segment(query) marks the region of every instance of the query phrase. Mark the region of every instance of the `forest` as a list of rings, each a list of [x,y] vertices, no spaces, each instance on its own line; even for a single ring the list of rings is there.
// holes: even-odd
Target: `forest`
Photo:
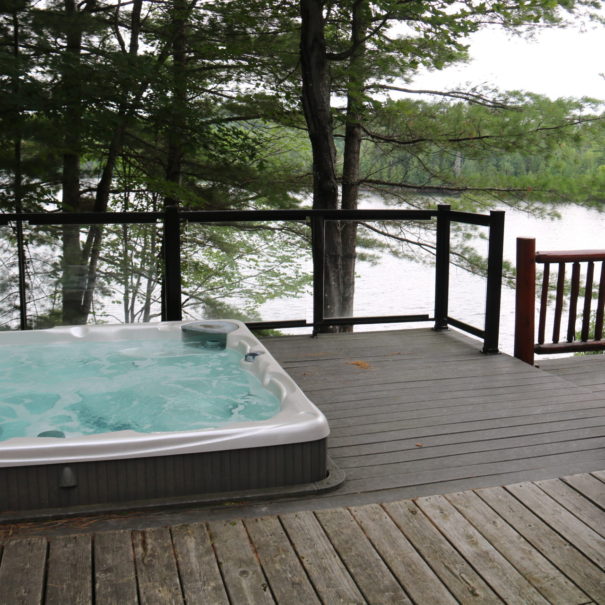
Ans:
[[[600,208],[605,200],[605,127],[603,99],[550,99],[529,92],[476,88],[422,92],[407,84],[420,69],[438,70],[467,58],[467,36],[490,23],[527,36],[535,27],[561,27],[571,20],[596,20],[602,2],[560,0],[434,2],[293,0],[129,0],[50,0],[43,2],[9,0],[0,12],[0,211],[61,212],[154,211],[170,206],[199,210],[261,209],[302,207],[356,209],[363,194],[373,193],[398,208],[434,208],[436,196],[461,209],[485,210],[498,206],[538,208],[545,202],[585,204]],[[154,225],[95,225],[31,226],[18,224],[0,228],[0,326],[13,327],[18,307],[16,240],[22,237],[31,327],[104,321],[148,321],[158,318],[161,295],[161,227]],[[304,291],[310,280],[298,260],[308,252],[309,233],[305,224],[189,225],[183,230],[184,308],[187,315],[254,318],[259,304],[272,297]],[[420,253],[434,233],[417,225],[381,225],[380,236],[354,223],[334,222],[326,233],[326,316],[348,316],[353,305],[356,258],[378,246],[396,246],[397,238],[415,242]],[[469,250],[468,269],[482,270],[460,233],[460,255]],[[108,301],[121,308],[119,314],[104,310]]]

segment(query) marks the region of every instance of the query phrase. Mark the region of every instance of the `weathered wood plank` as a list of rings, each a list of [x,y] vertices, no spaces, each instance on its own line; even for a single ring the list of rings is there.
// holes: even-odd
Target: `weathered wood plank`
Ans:
[[[527,482],[505,487],[511,493],[535,514],[573,545],[602,569],[605,569],[605,539],[551,498],[547,496],[535,485]]]
[[[232,603],[265,604],[274,603],[270,588],[251,545],[246,531],[241,521],[213,521],[208,524],[209,533],[215,549],[227,592]]]
[[[590,599],[571,582],[547,559],[527,542],[523,537],[472,491],[449,494],[445,496],[475,528],[553,605],[561,605],[584,604]]]
[[[286,531],[321,600],[326,603],[334,604],[339,603],[365,603],[365,600],[312,512],[301,512],[284,515],[280,517]]]
[[[427,562],[453,595],[462,603],[478,603],[493,604],[502,601],[481,577],[435,527],[419,508],[412,501],[402,501],[382,505],[400,530],[408,539]]]
[[[170,534],[168,528],[155,528],[146,530],[134,530],[132,535],[139,594],[141,605],[182,605],[183,599]]]
[[[591,475],[600,480],[600,481],[605,483],[605,471],[593,471],[595,472],[591,472]]]
[[[585,497],[563,482],[557,479],[553,479],[534,482],[537,486],[564,507],[602,536],[605,537],[605,511],[601,510]]]
[[[546,605],[547,601],[477,530],[442,496],[417,498],[416,504],[449,540],[465,558],[480,574],[505,602],[515,602],[539,605]]]
[[[205,524],[200,523],[172,526],[171,531],[176,559],[184,597],[186,603],[211,603],[215,605],[225,605],[229,603],[212,545]]]
[[[605,484],[597,478],[587,474],[578,474],[576,475],[563,477],[562,480],[589,499],[602,509],[605,509]]]
[[[316,516],[331,542],[346,566],[366,600],[370,603],[383,604],[395,603],[408,604],[412,603],[380,556],[350,513],[344,508],[316,512]]]
[[[32,537],[11,541],[7,541],[1,551],[0,568],[0,603],[10,605],[37,605],[41,603],[44,592],[44,583],[47,553],[47,543],[45,539],[40,537]]]
[[[415,603],[438,603],[442,605],[454,605],[457,601],[448,590],[426,562],[418,553],[385,512],[382,507],[377,504],[351,508],[352,514],[389,568]]]
[[[45,605],[88,605],[92,603],[92,552],[90,535],[74,535],[54,537],[49,540],[49,548],[47,568],[47,580],[45,600]]]
[[[95,605],[110,605],[118,603],[126,605],[131,604],[138,604],[136,576],[131,532],[127,530],[98,533],[93,538],[94,580],[95,584]]]
[[[576,549],[503,488],[487,488],[476,490],[477,494],[528,541],[594,600],[601,602],[605,593],[605,574],[585,556]]]
[[[320,602],[292,546],[277,517],[265,517],[245,520],[243,521],[253,544],[274,596],[277,603],[302,603],[312,605]]]

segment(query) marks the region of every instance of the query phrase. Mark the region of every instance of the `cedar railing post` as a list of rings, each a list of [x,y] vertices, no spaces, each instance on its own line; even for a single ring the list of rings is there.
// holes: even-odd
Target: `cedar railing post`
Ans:
[[[535,239],[527,238],[517,238],[515,321],[515,331],[514,356],[533,366],[534,360],[535,316],[535,285],[536,275],[535,252]]]
[[[437,218],[436,256],[435,279],[435,319],[434,330],[444,330],[448,328],[448,307],[449,285],[450,240],[450,205],[439,205]]]

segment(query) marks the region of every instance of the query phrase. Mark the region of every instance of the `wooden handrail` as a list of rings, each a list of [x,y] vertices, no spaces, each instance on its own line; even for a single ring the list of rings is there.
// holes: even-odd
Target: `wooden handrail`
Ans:
[[[515,340],[514,356],[533,365],[535,353],[558,353],[605,350],[605,342],[603,335],[605,308],[605,250],[552,251],[542,252],[535,252],[535,240],[530,238],[517,238],[517,276],[516,299]],[[555,303],[551,342],[546,342],[546,327],[551,271],[553,264],[556,268],[557,279]],[[536,263],[544,264],[543,278],[541,287],[537,342],[534,342],[535,330]],[[560,342],[561,338],[561,325],[565,307],[566,264],[571,264],[571,286],[568,298],[568,316],[564,342]],[[581,319],[580,338],[576,340],[576,328],[580,290],[581,262],[587,263]],[[600,271],[594,332],[590,334],[590,325],[593,306],[593,290],[596,283],[595,263],[600,263]]]
[[[536,252],[535,257],[535,262],[539,263],[566,262],[599,261],[605,259],[605,250],[580,250],[576,251],[545,251]]]

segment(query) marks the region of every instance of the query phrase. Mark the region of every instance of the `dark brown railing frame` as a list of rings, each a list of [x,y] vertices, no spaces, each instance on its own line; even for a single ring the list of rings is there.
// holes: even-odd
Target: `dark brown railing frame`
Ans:
[[[483,353],[498,353],[500,309],[503,258],[504,211],[491,211],[489,215],[452,211],[449,205],[439,205],[436,210],[399,210],[395,209],[357,210],[318,210],[314,209],[242,211],[190,211],[171,206],[160,212],[54,213],[0,213],[0,226],[15,222],[20,229],[24,221],[33,225],[54,224],[119,224],[164,223],[163,240],[164,259],[162,320],[182,320],[181,295],[181,226],[182,222],[218,224],[266,221],[276,222],[295,221],[310,223],[312,236],[313,278],[313,322],[302,319],[278,321],[248,322],[250,329],[275,329],[291,327],[312,327],[314,335],[328,325],[345,325],[434,321],[434,330],[445,330],[450,325],[484,340]],[[325,221],[396,220],[431,220],[435,218],[437,222],[435,289],[435,310],[433,318],[427,314],[359,317],[324,317],[324,251]],[[448,316],[449,293],[450,229],[452,221],[489,227],[488,272],[487,276],[484,329],[480,329]],[[19,266],[21,329],[27,329],[24,270]]]
[[[534,361],[534,354],[581,352],[605,350],[605,340],[603,334],[605,303],[605,250],[588,250],[536,252],[534,238],[517,238],[517,269],[515,323],[515,337],[514,356],[532,365]],[[553,323],[552,342],[545,342],[546,322],[550,282],[550,268],[552,264],[558,264],[558,272]],[[561,342],[561,323],[564,305],[566,264],[572,264],[571,285],[569,296],[569,309],[565,341]],[[584,294],[580,340],[576,340],[576,330],[578,303],[580,296],[580,265],[583,261],[587,263],[586,282],[584,286]],[[544,264],[543,280],[541,288],[537,343],[535,337],[536,264]],[[601,262],[601,266],[594,331],[591,338],[590,327],[592,311],[592,292],[595,281],[595,262]]]

